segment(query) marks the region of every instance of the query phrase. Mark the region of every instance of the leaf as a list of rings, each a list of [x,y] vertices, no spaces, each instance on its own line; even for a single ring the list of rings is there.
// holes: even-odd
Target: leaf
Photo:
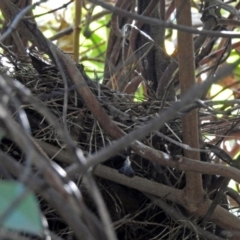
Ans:
[[[143,102],[144,98],[144,91],[143,86],[141,83],[137,90],[134,96],[134,102]]]
[[[1,223],[2,226],[11,230],[21,231],[37,235],[43,235],[43,227],[41,218],[40,211],[36,198],[34,194],[28,192],[24,198],[21,198],[21,202],[16,205],[16,208],[14,204],[14,209],[12,209],[10,213]],[[1,180],[0,183],[0,219],[2,215],[12,204],[26,189],[23,184],[17,182],[11,181],[5,181]]]

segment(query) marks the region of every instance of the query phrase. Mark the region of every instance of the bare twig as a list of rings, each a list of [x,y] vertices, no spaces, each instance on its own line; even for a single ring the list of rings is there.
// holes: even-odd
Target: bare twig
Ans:
[[[170,206],[161,199],[159,198],[157,198],[148,194],[145,195],[152,200],[152,201],[164,211],[171,216],[182,225],[185,226],[192,231],[197,233],[199,235],[204,237],[204,239],[215,240],[223,240],[223,238],[217,236],[209,232],[208,232],[197,225],[192,221],[185,217],[179,212],[177,212],[177,210]]]
[[[208,36],[224,37],[229,38],[239,38],[240,34],[235,33],[230,31],[225,33],[203,30],[201,31],[194,28],[187,27],[180,25],[178,25],[161,20],[159,20],[152,18],[147,17],[132,13],[110,5],[102,1],[98,0],[88,0],[91,2],[101,6],[116,14],[118,14],[127,17],[153,25],[158,25],[163,26],[167,28],[174,29],[187,32],[190,33],[203,35]]]

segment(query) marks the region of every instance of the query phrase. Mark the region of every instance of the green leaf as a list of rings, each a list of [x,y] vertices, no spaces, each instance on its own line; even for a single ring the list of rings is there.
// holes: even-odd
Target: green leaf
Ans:
[[[11,181],[5,181],[1,180],[0,183],[0,219],[3,213],[5,213],[7,209],[12,206],[13,203],[18,197],[20,202],[17,201],[16,208],[14,204],[14,209],[11,209],[10,213],[1,223],[2,226],[11,230],[21,231],[37,235],[43,235],[43,227],[41,218],[40,211],[35,195],[29,192],[27,192],[24,198],[19,198],[23,193],[26,189],[23,184],[17,182]]]
[[[144,100],[144,91],[142,83],[138,88],[136,92],[135,93],[134,98],[134,102],[143,102]]]

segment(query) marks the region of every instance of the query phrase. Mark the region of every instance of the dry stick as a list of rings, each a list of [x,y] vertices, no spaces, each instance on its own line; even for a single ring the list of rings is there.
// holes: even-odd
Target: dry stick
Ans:
[[[172,0],[168,7],[168,9],[166,11],[165,16],[166,14],[165,20],[168,20],[173,12],[174,12],[175,8],[175,0]]]
[[[124,32],[123,34],[122,29],[120,29],[119,24],[119,16],[114,14],[112,15],[111,24],[111,28],[116,36],[120,38],[121,38],[124,36]],[[123,0],[119,0],[116,2],[116,6],[120,7],[124,9],[128,9],[129,5],[130,7],[131,1],[125,0],[121,1]]]
[[[109,151],[111,155],[115,153],[116,148],[119,149],[121,149],[128,145],[134,140],[138,138],[140,138],[147,134],[155,128],[153,124],[157,123],[156,124],[156,128],[158,128],[163,123],[158,124],[159,118],[158,118],[153,121],[146,127],[144,132],[143,133],[139,131],[138,132],[140,136],[139,137],[137,133],[136,135],[136,130],[131,136],[131,134],[127,136],[128,142],[126,143],[123,142],[123,145],[119,146],[112,146],[110,150],[113,150],[114,152]],[[211,81],[206,82],[203,84],[201,89],[205,91],[209,86],[209,84],[213,84],[211,83],[215,81],[221,76],[222,77],[226,75],[226,73],[229,73],[229,70],[231,73],[232,69],[236,66],[236,64],[227,67],[227,72],[222,71],[220,75],[216,75],[216,77],[211,79]],[[183,105],[187,104],[192,101],[192,99],[198,95],[199,90],[195,88],[194,88],[191,94],[188,95],[185,99],[185,101],[182,101],[180,105],[178,102],[176,106],[175,104],[176,111],[178,110],[181,105],[182,108],[183,106]],[[175,114],[169,112],[170,116],[169,116],[168,120],[172,118]],[[136,150],[140,153],[138,154],[141,155],[141,151],[139,151],[138,146],[139,145],[135,145]],[[119,131],[118,131],[114,133],[119,133]],[[164,123],[166,119],[165,117],[164,121]],[[94,110],[93,108],[93,112],[95,112]],[[101,113],[100,115],[97,116],[101,116]],[[80,77],[82,77],[81,74]]]
[[[97,111],[96,110],[94,107],[97,107],[98,111],[98,118],[102,124],[103,126],[103,118],[101,118],[102,115],[103,117],[103,113],[105,113],[105,115],[106,119],[109,120],[109,118],[107,114],[104,112],[100,111],[102,110],[102,109],[100,105],[96,100],[94,95],[91,92],[88,87],[84,88],[84,87],[79,90],[81,88],[78,88],[78,89],[86,103],[89,107],[93,114]],[[65,59],[65,67],[68,67],[71,63],[67,57],[63,54],[59,52],[59,58],[64,62]],[[70,69],[69,74],[70,75],[74,73],[70,70],[72,70],[78,73],[77,75],[79,75],[79,79],[83,79],[80,73],[72,63],[72,66],[74,66],[73,69]],[[33,31],[34,29],[37,30],[32,25],[30,29]],[[112,233],[111,239],[113,239],[115,238],[113,234]],[[74,79],[76,83],[76,80],[78,83],[78,79]],[[39,44],[37,40],[34,41],[38,43],[38,46]],[[42,43],[44,43],[44,41],[42,38]],[[117,129],[118,133],[120,133],[118,130],[120,129]],[[100,114],[100,118],[99,119],[99,114]],[[50,44],[51,46],[51,43],[47,43]],[[83,90],[83,91],[80,90],[84,89]],[[93,105],[90,104],[93,103]],[[26,21],[25,22],[26,24]],[[84,80],[83,81],[84,83]],[[111,120],[110,121],[111,123]],[[109,128],[109,125],[108,126]],[[106,127],[105,128],[106,130]],[[121,134],[122,136],[122,133]]]
[[[186,208],[186,204],[184,200],[185,199],[182,191],[178,192],[179,190],[157,183],[144,179],[137,177],[131,179],[123,175],[118,173],[117,170],[112,169],[102,165],[98,165],[94,171],[95,175],[103,178],[126,186],[131,187],[142,192],[155,192],[151,195],[159,196],[177,203],[181,205]],[[234,229],[239,230],[240,220],[235,216],[230,213],[226,210],[221,207],[217,206],[217,208],[210,218],[213,221],[217,224],[228,230],[232,230]],[[194,214],[202,217],[206,214],[208,210],[211,205],[212,201],[206,200],[197,210]],[[192,161],[194,166],[195,161]],[[213,165],[210,167],[214,167]],[[224,220],[223,218],[224,215]]]
[[[25,19],[33,19],[47,15],[53,13],[57,12],[57,11],[68,7],[68,5],[72,3],[74,0],[70,0],[70,1],[66,3],[61,6],[46,12],[36,15],[25,17]]]
[[[57,119],[55,119],[45,108],[45,113],[43,107],[38,105],[36,106],[35,104],[36,109],[40,112],[48,119],[50,123],[58,129],[62,127],[58,123]],[[95,226],[99,223],[95,221],[97,219],[90,218],[88,222],[89,215],[90,217],[89,213],[86,208],[82,203],[81,208],[83,214],[87,223],[90,221],[94,221]],[[71,202],[69,201],[72,200],[68,198],[72,198],[71,193],[67,192],[68,197],[67,195],[63,193],[63,197],[64,197],[69,200],[67,201],[65,201],[70,203],[68,204],[75,208],[74,212],[79,213],[80,215],[80,213],[77,208],[78,208],[73,201]],[[20,132],[23,130],[19,129],[14,131],[14,123],[10,123],[11,127],[11,128],[14,132],[14,137],[18,136],[19,135],[15,133],[19,133],[21,137],[25,137],[23,133]],[[50,184],[51,185],[57,181],[55,180],[54,179],[54,173],[50,171],[51,169],[51,165],[53,165],[53,163],[51,163],[50,167],[45,168],[51,173],[49,174],[51,177],[49,185]],[[9,77],[5,76],[6,80],[6,81],[11,87],[15,88],[14,81]],[[25,89],[26,90],[22,92],[22,96],[26,94],[28,96],[27,100],[28,99],[30,98],[29,102],[33,102],[32,103],[36,101],[36,99],[31,99],[31,96],[27,90]],[[60,183],[58,188],[55,188],[61,193],[62,193],[61,189],[62,187],[65,191],[64,184],[65,183]],[[31,149],[28,149],[29,153],[30,152],[35,149],[30,145],[32,144],[25,144]],[[21,88],[20,84],[15,84],[17,85],[17,89],[15,90],[21,90],[19,89],[23,90],[24,87],[22,85],[22,89]],[[37,161],[37,157],[35,155],[31,158]],[[12,121],[10,117],[8,117],[8,121],[6,122],[8,122]],[[81,199],[78,199],[78,204],[80,203],[81,205]],[[48,158],[44,153],[42,157]],[[22,140],[24,141],[20,141],[20,143],[25,143],[26,141]],[[36,162],[41,163],[41,159]],[[23,150],[28,150],[27,149],[23,147]],[[102,227],[97,228],[102,230]],[[97,233],[96,236],[99,236],[99,233]],[[56,184],[52,186],[58,187],[56,186]],[[3,114],[3,111],[0,112]],[[89,225],[91,226],[91,222],[90,223]],[[23,96],[20,97],[23,98]],[[35,151],[34,154],[36,154]],[[66,133],[65,136],[66,138]]]
[[[49,53],[53,60],[53,61],[57,62],[60,67],[61,73],[63,78],[69,77],[74,82],[76,86],[83,86],[81,87],[76,87],[77,92],[78,92],[88,107],[104,129],[105,131],[109,132],[109,130],[115,130],[119,137],[122,132],[119,128],[116,127],[108,128],[115,125],[104,110],[102,108],[100,104],[89,88],[84,79],[82,75],[76,66],[72,59],[71,59],[66,55],[61,52],[52,42],[48,41],[38,29],[30,22],[25,20],[24,22],[27,26],[27,27],[33,35],[35,39],[35,43],[41,48],[41,42],[45,48],[45,51]],[[90,191],[90,194],[97,194],[99,198],[93,198],[93,199],[98,207],[99,214],[104,225],[108,239],[116,239],[115,234],[111,226],[112,225],[106,207],[100,194],[95,191],[99,190],[94,186],[91,188],[96,190],[93,192]],[[80,161],[79,155],[80,149],[77,148],[75,144],[69,136],[69,138],[67,143],[71,148],[77,158],[77,162],[80,167],[84,167],[84,163]],[[90,174],[86,172],[86,177],[90,185],[95,183],[91,178]],[[84,159],[83,155],[81,154],[82,159]],[[65,70],[63,73],[63,69]],[[67,133],[64,134],[67,135]]]
[[[186,208],[184,196],[182,191],[177,189],[172,188],[159,183],[153,182],[139,177],[129,178],[122,174],[119,174],[118,171],[113,169],[106,166],[99,165],[93,170],[94,174],[100,177],[135,189],[139,191],[147,193],[159,197],[164,198],[181,205]],[[193,160],[186,159],[182,159],[182,161],[175,161],[169,158],[168,160],[162,159],[161,158],[158,151],[148,147],[145,147],[145,157],[151,161],[160,163],[162,165],[174,168],[181,170],[186,170],[195,171],[201,173],[211,174],[216,175],[220,175],[225,177],[234,179],[236,181],[240,182],[240,177],[239,170],[234,168],[221,165],[204,162],[197,162]],[[219,225],[228,230],[239,229],[240,219],[230,213],[226,210],[218,206],[212,215],[210,219]],[[39,145],[51,156],[55,156],[60,161],[66,162],[70,163],[72,160],[69,153],[63,151],[59,151],[59,149],[49,144],[38,141]],[[194,214],[202,217],[206,214],[212,202],[212,201],[206,199],[206,200],[200,208]],[[72,174],[72,178],[76,177]]]
[[[87,172],[85,176],[86,177],[88,189],[92,197],[95,202],[101,219],[104,225],[107,237],[112,240],[117,239],[114,231],[113,230],[109,214],[108,213],[107,209],[100,192],[99,191],[94,180],[93,180],[91,175]],[[63,62],[63,65],[65,69],[66,69],[72,80],[76,85],[81,84],[78,78],[77,77],[81,78],[83,82],[81,83],[85,83],[85,81],[79,70],[77,68],[69,58],[61,52],[50,42],[48,42],[49,46],[53,49],[55,47],[55,52],[58,56],[59,60]],[[77,92],[82,93],[81,97],[85,100],[85,102],[87,98],[89,100],[88,104],[92,102],[96,108],[97,106],[99,110],[102,108],[100,104],[87,85],[86,85],[82,87],[81,88],[77,87]],[[102,116],[106,115],[105,116],[105,120],[107,120],[111,123],[112,122],[106,112],[102,112]],[[101,115],[97,115],[97,119],[99,119],[99,123],[103,125],[102,118],[98,117],[101,116]],[[90,108],[94,116],[94,114],[96,109],[92,108]],[[78,162],[79,166],[83,165]],[[85,90],[87,91],[80,91],[82,90],[86,89]],[[83,95],[87,93],[89,95]],[[92,107],[92,105],[89,106]]]
[[[16,27],[17,23],[23,18],[23,16],[33,7],[27,3],[28,7],[21,6],[22,10],[15,16],[13,20],[10,18],[12,18],[11,9],[10,5],[14,4],[10,1],[8,1],[7,4],[7,10],[5,11],[3,11],[4,19],[5,17],[5,22],[12,22],[7,26],[6,31],[3,32],[0,38],[1,43],[2,42],[11,34],[13,41],[13,42],[17,48],[17,53],[22,57],[26,58],[27,56],[25,49],[26,46],[24,46],[27,42],[24,44],[16,28],[14,28],[14,24]]]
[[[25,133],[17,124],[11,117],[11,116],[10,112],[3,108],[4,107],[0,104],[1,111],[0,118],[1,126],[2,126],[8,130],[8,134],[10,135],[11,140],[15,142],[23,152],[30,151],[29,155],[32,159],[33,160],[33,164],[39,169],[40,169],[45,178],[49,185],[58,190],[64,197],[69,198],[66,190],[63,185],[64,185],[63,179],[64,179],[59,172],[57,168],[56,170],[55,164],[50,163],[46,158],[37,151],[32,141],[30,136],[25,134]]]
[[[95,182],[92,178],[92,176],[88,173],[85,174],[85,178],[87,185],[87,186],[92,197],[95,202],[101,219],[104,225],[104,228],[107,236],[109,240],[112,239],[112,240],[116,239],[115,233],[112,228],[111,220],[104,202],[102,197],[97,187]],[[62,54],[51,42],[47,42],[52,55],[54,58],[55,62],[59,62],[57,66],[59,66],[59,70],[61,71],[63,70],[62,65],[64,66],[64,69],[66,69],[68,65],[71,67],[70,63],[72,63],[73,68],[72,69],[76,68],[78,72],[79,73],[80,73],[74,64],[70,61],[66,61],[62,64],[61,65],[61,61],[68,60],[69,60],[66,55]],[[63,78],[67,78],[65,72],[61,72]],[[78,161],[79,166],[83,166],[81,165],[83,164]],[[70,77],[71,75],[70,70],[69,73]],[[75,148],[74,146],[72,150],[76,149]],[[100,106],[99,102],[95,101],[99,104]],[[89,91],[91,90],[88,87]],[[96,100],[95,96],[93,95],[95,99]]]
[[[203,228],[205,228],[211,216],[218,205],[221,201],[223,197],[228,185],[230,181],[230,179],[224,178],[219,189],[208,210],[206,214],[203,218],[202,220],[202,224]]]
[[[41,156],[38,152],[34,147],[30,140],[22,131],[11,118],[8,114],[1,109],[1,117],[3,117],[2,114],[6,115],[7,121],[5,121],[6,125],[7,125],[7,129],[12,129],[13,133],[10,133],[12,137],[13,141],[15,141],[18,146],[25,152],[28,146],[32,153],[32,158],[37,166],[44,175],[44,177],[48,183],[48,185],[52,187],[57,191],[59,196],[64,200],[68,208],[71,208],[71,212],[75,212],[76,215],[71,217],[78,218],[81,213],[85,213],[86,217],[86,210],[82,208],[82,212],[76,204],[72,195],[74,195],[68,190],[76,191],[77,187],[74,190],[72,181],[68,188],[65,187],[66,182],[63,176],[56,176],[56,171],[59,171],[59,167],[54,169],[56,164],[52,162],[47,165],[48,160]],[[71,228],[72,227],[72,222],[69,222]],[[23,170],[19,173],[22,174]],[[77,231],[76,234],[80,234]]]
[[[181,190],[175,189],[171,187],[143,178],[136,176],[132,178],[130,178],[122,174],[119,174],[117,170],[111,168],[100,164],[93,171],[96,176],[118,183],[137,190],[142,192],[146,192],[152,195],[153,195],[164,198],[182,205],[184,205],[183,196],[183,191]]]
[[[240,21],[239,20],[229,19],[217,19],[218,24],[230,26],[238,26],[239,28],[240,25]]]
[[[157,25],[165,27],[170,29],[174,29],[187,32],[194,34],[198,34],[208,36],[222,37],[231,38],[239,38],[240,34],[239,34],[232,32],[217,32],[205,30],[198,30],[192,27],[185,27],[187,26],[173,24],[173,23],[148,17],[142,16],[137,14],[131,13],[122,9],[118,8],[99,0],[88,0],[91,2],[101,6],[107,9],[115,14],[119,14],[119,15],[140,21],[152,25]]]
[[[163,100],[162,105],[163,106],[166,95],[165,95],[169,89],[169,83],[171,86],[171,79],[174,80],[174,75],[176,72],[178,68],[178,63],[176,60],[176,58],[174,58],[159,80],[157,91],[157,97],[165,96],[161,99]],[[201,48],[205,41],[207,37],[206,35],[199,35],[195,41],[194,42],[194,47],[196,53],[200,48]],[[216,22],[214,18],[212,17],[210,18],[208,18],[203,24],[203,28],[201,29],[209,31],[210,30],[216,25]]]
[[[85,103],[94,116],[99,122],[101,126],[107,134],[116,138],[118,138],[124,135],[124,132],[120,129],[117,126],[109,117],[89,88],[84,79],[82,75],[73,62],[73,61],[64,54],[59,50],[50,42],[47,43],[55,47],[56,53],[58,57],[62,62],[67,72],[71,78],[71,80],[75,83],[77,91],[82,98]],[[77,87],[77,86],[81,86],[82,87]]]
[[[225,48],[221,48],[221,49],[214,51],[210,54],[204,58],[199,62],[199,65],[203,65],[211,61],[216,58],[220,55],[225,51]],[[239,48],[240,44],[240,42],[235,42],[237,43],[233,43],[231,46],[232,51],[234,49],[235,49]]]
[[[20,23],[20,28],[24,35],[25,33],[33,43],[37,45],[41,48],[43,47],[46,51],[47,48],[47,52],[49,52],[49,48],[46,43],[45,39],[41,33],[40,34],[40,38],[38,39],[36,39],[35,32],[31,33],[26,29],[29,29],[25,27],[21,24]],[[0,7],[3,11],[3,9],[9,13],[9,9],[6,7],[8,6],[6,1],[0,1]],[[30,29],[32,30],[36,30],[36,28],[34,24],[30,23],[29,22],[25,20],[25,24],[28,23],[29,23],[31,27]],[[12,7],[11,12],[17,12],[17,10],[15,6],[14,5],[10,6]],[[68,146],[72,146],[71,141],[72,143],[71,138],[67,137],[67,138],[69,141],[67,142],[71,145]],[[62,134],[65,135],[66,137],[66,134]],[[78,153],[80,151],[79,149]],[[114,239],[114,238],[115,237],[111,238]],[[80,159],[79,157],[78,159]],[[74,149],[74,146],[73,147]]]
[[[42,2],[46,1],[44,0],[42,0],[32,5],[30,5],[24,8],[17,14],[9,25],[6,31],[2,34],[0,38],[0,42],[1,42],[5,39],[11,34],[15,31],[18,24],[25,15],[27,13],[33,8],[38,5]],[[8,6],[13,3],[8,2],[1,4],[1,0],[0,2],[0,7],[2,11],[3,9],[3,5],[5,9],[3,12],[4,17],[9,21],[10,21],[12,17],[10,13],[11,11],[11,7]]]
[[[211,205],[208,210],[205,216],[203,217],[202,222],[202,226],[205,228],[208,221],[211,215],[214,211],[217,206],[221,201],[223,197],[229,183],[231,179],[225,178],[224,177],[221,181],[221,184],[218,190],[216,195],[213,200]],[[233,161],[233,159],[223,150],[220,147],[216,146],[211,146],[210,144],[206,144],[217,157],[231,166],[234,166],[234,164],[237,161]],[[238,165],[234,167],[236,167],[239,169]]]
[[[121,30],[119,25],[120,21],[123,22],[123,18],[119,18],[119,16],[113,14],[112,16],[111,25],[110,29],[111,28],[108,40],[105,63],[104,72],[104,82],[106,86],[111,86],[111,88],[115,87],[115,74],[119,75],[123,68],[125,64],[122,66],[117,67],[119,64],[120,59],[124,60],[125,62],[124,51],[121,53],[119,50],[119,45],[125,46],[125,42],[126,34],[123,30],[124,30],[124,26],[123,25]],[[133,4],[133,1],[124,1],[120,0],[116,2],[116,6],[127,9],[131,9]],[[110,74],[112,75],[114,76],[110,76]],[[128,23],[128,21],[125,22]],[[129,47],[125,48],[126,49]],[[120,55],[123,54],[122,56]]]
[[[180,111],[186,106],[193,102],[197,98],[201,97],[203,93],[207,91],[212,84],[225,77],[232,73],[233,69],[237,66],[240,61],[240,59],[233,64],[226,66],[222,68],[213,76],[206,81],[199,85],[194,86],[181,100],[181,102],[176,102],[169,108],[161,112],[158,116],[154,118],[144,125],[139,129],[134,130],[120,139],[114,142],[109,146],[108,146],[87,158],[86,167],[91,167],[105,161],[116,154],[119,151],[131,145],[134,151],[141,156],[148,159],[150,157],[146,154],[145,156],[146,149],[149,149],[145,145],[141,143],[136,141],[141,139],[153,131],[158,130],[163,127],[165,123],[171,120]],[[78,172],[82,173],[87,169],[79,168],[78,164],[73,164],[68,170],[69,174],[74,174]],[[169,160],[169,155],[158,151],[159,157],[165,160]],[[117,130],[112,130],[111,133],[117,132]],[[115,134],[111,136],[116,138]]]
[[[227,187],[227,193],[226,194],[230,197],[240,206],[240,196],[238,192],[229,187]]]
[[[137,35],[138,37],[139,31],[136,30],[139,30],[143,27],[141,26],[145,23],[137,21],[134,26],[137,28],[132,28],[132,29],[129,41],[131,46],[131,49],[134,53],[137,49],[136,48]],[[153,12],[156,7],[156,2],[152,0],[152,2],[151,0],[147,7],[142,14],[142,16],[150,16],[152,12]]]
[[[32,104],[36,110],[46,118],[50,125],[52,125],[56,131],[62,138],[66,140],[66,143],[71,144],[68,140],[69,137],[67,133],[63,131],[63,130],[57,119],[37,98],[33,97],[25,87],[20,85],[18,82],[14,82],[10,77],[6,76],[4,77],[7,78],[7,81],[12,88],[18,93],[18,97],[20,97],[25,103],[25,100],[28,104]],[[77,199],[77,203],[80,207],[80,212],[75,208],[74,212],[79,214],[79,216],[82,210],[82,215],[86,223],[91,227],[95,227],[99,225],[99,223],[97,219],[91,216],[89,211],[86,207],[81,196],[75,196]],[[71,153],[68,158],[70,159],[74,159],[74,158]],[[103,229],[101,225],[96,229],[98,230]],[[41,146],[35,141],[34,140],[35,145]],[[97,233],[94,235],[98,236],[101,234]],[[43,157],[47,157],[46,154],[43,154]],[[48,151],[44,152],[47,153],[52,156]],[[71,202],[72,207],[75,206],[75,202],[73,205]],[[69,193],[69,197],[71,197],[71,193],[67,192]],[[20,131],[15,131],[18,132]],[[31,147],[30,150],[32,149]],[[62,183],[61,186],[63,185]]]
[[[155,183],[147,179],[141,178],[139,177],[129,178],[122,174],[118,174],[118,171],[103,165],[99,165],[93,170],[94,174],[98,176],[118,183],[131,187],[140,191],[144,191],[149,193],[160,197],[165,197],[170,200],[176,202],[181,201],[180,194],[181,191],[164,185],[159,183]],[[63,150],[61,151],[56,147],[44,142],[36,140],[37,142],[44,150],[49,156],[54,156],[57,160],[68,164],[73,163],[73,160],[70,153]],[[72,178],[76,177],[72,174]],[[158,189],[162,189],[159,192]]]
[[[29,181],[29,186],[33,191],[38,193],[42,197],[54,208],[58,211],[58,212],[66,221],[72,229],[78,238],[81,239],[95,240],[92,235],[87,228],[84,222],[79,218],[77,213],[70,204],[66,204],[66,200],[58,193],[60,192],[53,189],[54,188],[50,188],[46,181],[41,179],[34,174],[29,173],[28,177]],[[24,167],[14,159],[4,152],[0,151],[1,164],[3,165],[5,169],[11,173],[15,177],[20,178],[23,171],[24,171]]]
[[[112,169],[105,166],[100,165],[94,170],[94,174],[100,177],[126,186],[131,187],[138,190],[142,192],[154,192],[155,197],[156,196],[161,196],[169,200],[174,199],[173,201],[182,204],[183,201],[181,192],[177,192],[169,187],[167,187],[163,185],[159,185],[146,179],[138,178],[140,177],[135,177],[132,179],[130,179],[123,175],[120,175],[117,171]],[[224,214],[227,214],[226,217],[231,222],[228,227],[235,229],[238,225],[234,224],[234,226],[232,225],[235,221],[237,218],[225,210]],[[199,213],[200,216],[204,216],[211,203],[211,201],[207,201],[205,206],[204,207],[204,211],[200,212]],[[223,214],[222,210],[218,208],[219,211]],[[213,218],[217,218],[214,214]],[[181,205],[185,207],[187,206],[183,205]],[[175,200],[178,199],[177,201]]]
[[[67,35],[71,34],[74,30],[74,27],[67,27],[49,38],[49,40],[53,41],[56,40],[57,40],[66,35]],[[110,14],[110,12],[106,10],[102,10],[102,11],[96,14],[91,17],[91,22],[95,21],[96,20],[97,20],[105,15]],[[82,21],[82,25],[83,24],[86,22]],[[27,19],[26,17],[25,19]]]
[[[151,128],[154,126],[147,126]],[[148,131],[151,131],[149,128]],[[126,143],[129,144],[129,141]],[[106,155],[104,158],[106,159]],[[215,80],[216,80],[216,79],[215,78]],[[173,113],[172,112],[172,114],[173,114]],[[120,145],[120,147],[121,147],[121,146]],[[134,146],[133,147],[134,149]]]
[[[82,1],[84,0],[75,0],[75,13],[74,30],[74,53],[73,58],[76,63],[80,62],[79,61],[79,52],[80,34],[81,30],[79,26],[81,22],[82,12]]]
[[[234,7],[226,3],[221,2],[223,1],[217,0],[211,0],[212,4],[215,4],[216,6],[220,6],[218,7],[227,11],[237,18],[238,19],[240,18],[240,14],[238,10]]]
[[[142,145],[142,150],[145,149],[142,153],[144,157],[148,159],[149,161],[158,163],[161,165],[173,168],[184,171],[193,171],[199,173],[214,175],[220,175],[227,178],[230,178],[240,183],[240,171],[233,167],[229,167],[222,165],[218,164],[214,164],[206,162],[201,162],[203,161],[197,162],[191,159],[187,159],[173,160],[169,155],[168,159],[162,157],[163,153],[159,151],[146,146],[140,143],[137,143]],[[60,161],[69,164],[74,162],[71,153],[60,149],[50,144],[41,141],[35,140],[44,150],[49,156],[53,156]],[[68,173],[70,173],[72,178],[76,177],[70,166]],[[87,159],[91,160],[91,156]],[[75,174],[79,175],[78,172]],[[130,180],[132,179],[126,178]]]
[[[183,226],[188,228],[189,229],[193,232],[195,232],[199,235],[203,237],[205,238],[203,239],[216,240],[224,240],[224,239],[219,237],[214,234],[202,229],[201,227],[200,227],[184,216],[179,212],[177,210],[170,206],[160,198],[157,198],[148,194],[144,194],[150,199],[165,212],[178,222],[180,224]]]
[[[194,57],[193,38],[192,34],[187,33],[179,31],[178,34],[179,70],[179,77],[181,92],[182,97],[195,83],[195,66]],[[192,111],[182,117],[183,144],[184,143],[194,148],[199,149],[199,135],[198,110],[194,108]],[[186,180],[186,184],[185,188],[186,194],[192,204],[190,207],[194,209],[197,208],[199,203],[202,202],[202,198],[204,197],[202,182],[202,178],[201,174],[197,174],[194,172],[188,172],[188,170],[185,174]],[[177,0],[175,2],[177,9],[177,20],[178,24],[185,25],[190,27],[192,26],[191,19],[191,4],[190,0],[183,1]],[[200,161],[200,153],[196,151],[191,151],[184,149],[184,156],[188,158]]]

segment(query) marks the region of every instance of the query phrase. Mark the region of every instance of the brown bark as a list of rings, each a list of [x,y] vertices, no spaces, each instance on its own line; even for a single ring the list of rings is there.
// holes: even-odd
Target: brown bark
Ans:
[[[179,63],[179,79],[180,83],[181,93],[183,96],[195,83],[195,64],[194,60],[193,37],[191,34],[178,31],[178,41]],[[183,138],[183,142],[191,147],[199,149],[199,133],[198,114],[197,110],[193,110],[182,118]],[[201,174],[197,174],[193,172],[186,172],[186,185],[185,190],[186,196],[192,204],[191,208],[195,209],[199,209],[199,205],[203,200],[203,196],[202,179]],[[179,24],[187,26],[191,26],[191,2],[187,0],[187,1],[176,0],[177,14],[177,20]],[[199,161],[200,159],[200,153],[195,151],[191,151],[185,150],[184,153],[185,157]]]

